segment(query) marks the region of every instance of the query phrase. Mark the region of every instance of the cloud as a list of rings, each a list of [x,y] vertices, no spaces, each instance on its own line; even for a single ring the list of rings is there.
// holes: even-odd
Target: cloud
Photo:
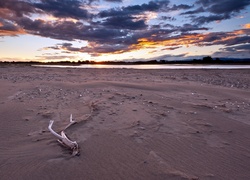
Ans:
[[[245,43],[250,43],[250,38],[249,33],[250,35],[250,29],[243,29],[241,30],[237,30],[230,32],[216,32],[207,34],[203,39],[204,44],[211,45],[223,45],[228,46],[240,44]]]
[[[229,19],[231,18],[229,14],[224,14],[220,15],[213,15],[205,16],[201,16],[194,18],[193,19],[193,20],[196,24],[201,25],[207,23],[209,23],[215,21],[219,21]]]
[[[168,20],[169,21],[175,21],[176,19],[176,18],[169,16],[162,16],[158,19],[166,21]]]
[[[184,10],[192,8],[194,6],[190,6],[185,4],[175,5],[174,3],[173,7],[172,7],[167,10],[171,11]]]
[[[104,1],[112,3],[121,3],[124,1],[122,0],[104,0]],[[98,0],[88,0],[88,3],[86,4],[91,4],[96,1],[100,1]]]
[[[248,51],[250,54],[250,43],[246,43],[248,44],[243,44],[239,45],[231,46],[223,48],[224,51],[234,51],[232,52],[239,51],[237,52],[242,51]]]
[[[91,16],[91,15],[87,10],[82,8],[83,4],[80,1],[76,0],[41,0],[41,2],[39,3],[34,3],[34,7],[42,10],[47,13],[51,14],[56,17],[63,18],[85,19],[89,19]]]
[[[126,31],[122,30],[116,30],[112,33],[108,32],[112,29],[103,30],[98,33],[85,32],[84,40],[88,40],[88,46],[82,47],[73,47],[71,43],[67,43],[59,44],[53,47],[47,47],[50,49],[59,50],[70,53],[70,52],[74,53],[78,52],[91,54],[93,56],[99,56],[102,54],[119,54],[146,48],[149,49],[161,48],[163,50],[174,50],[182,47],[191,45],[196,46],[205,46],[220,45],[229,46],[233,45],[238,44],[250,43],[250,37],[247,35],[250,33],[250,29],[245,29],[237,30],[230,32],[195,33],[190,33],[193,31],[202,30],[206,30],[206,28],[199,27],[195,25],[185,24],[180,27],[175,27],[176,29],[167,30],[165,29],[153,29],[145,31],[141,31],[132,33],[130,30]],[[178,35],[171,35],[172,33],[178,31],[182,33]],[[102,37],[106,33],[106,38]]]
[[[50,60],[54,60],[58,61],[59,60],[72,59],[73,58],[74,60],[74,57],[70,56],[62,55],[50,55],[46,56],[36,56],[36,58],[43,61]]]
[[[163,50],[173,50],[181,48],[181,46],[171,46],[173,47],[169,47],[161,49],[161,50],[165,51]]]
[[[171,60],[169,61],[174,60],[183,59],[187,54],[188,53],[183,53],[181,54],[176,55],[168,54],[167,54],[155,57],[154,59],[157,60]]]
[[[127,16],[136,15],[144,13],[148,11],[152,12],[156,12],[160,10],[162,8],[168,6],[169,2],[170,1],[159,1],[153,2],[155,1],[151,1],[147,4],[145,3],[141,5],[136,5],[119,8],[114,8],[102,11],[97,15],[102,18],[115,16],[119,15],[120,16]]]
[[[159,35],[145,38],[140,38],[138,39],[138,43],[132,45],[133,49],[154,48],[156,48],[166,46],[166,48],[170,47],[181,46],[187,46],[187,47],[191,45],[198,46],[206,46],[219,45],[230,46],[235,44],[250,43],[250,36],[249,38],[250,29],[240,29],[242,30],[237,30],[230,32],[222,32],[200,33],[183,33],[179,35],[169,37],[165,37],[165,36],[160,37],[160,33]]]
[[[194,17],[193,19],[197,24],[201,24],[208,23],[215,21],[219,21],[229,19],[237,15],[240,11],[245,9],[246,7],[250,5],[250,1],[248,0],[234,1],[236,0],[222,0],[218,1],[210,0],[197,0],[196,3],[197,5],[201,5],[202,6],[197,9],[196,10],[183,13],[184,14],[193,14],[202,12],[202,9],[206,9],[206,12],[208,12],[211,14],[207,16]]]
[[[202,7],[200,7],[194,10],[188,11],[187,11],[183,13],[180,14],[182,15],[191,15],[200,13],[205,12],[204,8]]]
[[[122,0],[106,0],[105,1],[109,2],[120,3],[124,1]]]
[[[187,32],[201,30],[209,30],[209,28],[203,27],[198,26],[198,25],[191,24],[185,23],[187,24],[183,24],[183,26],[178,27],[179,31],[183,32]]]
[[[26,34],[26,33],[23,29],[12,23],[1,18],[0,19],[0,36],[16,36],[22,34]]]
[[[205,46],[218,45],[229,46],[249,43],[250,24],[246,24],[243,29],[230,32],[215,32],[207,33],[210,28],[203,25],[215,21],[220,21],[231,18],[244,9],[250,4],[249,0],[236,1],[234,0],[223,0],[219,1],[209,0],[197,0],[195,4],[191,5],[183,4],[174,4],[169,0],[152,0],[146,3],[136,5],[122,6],[124,4],[115,4],[115,8],[102,8],[94,6],[102,2],[98,0],[6,0],[0,2],[0,36],[13,36],[27,33],[43,37],[68,41],[82,40],[88,42],[88,46],[78,47],[74,47],[72,43],[66,43],[58,44],[45,48],[70,53],[88,53],[94,56],[98,56],[102,54],[115,54],[133,51],[140,49],[149,49],[153,51],[157,48],[164,50],[173,50],[192,45],[197,46]],[[104,0],[110,3],[121,3],[123,0]],[[176,25],[181,18],[182,24]],[[45,16],[53,18],[41,18]]]
[[[223,57],[240,58],[249,58],[250,54],[250,43],[246,43],[248,44],[242,44],[238,45],[230,46],[224,48],[218,49],[220,50],[216,52],[212,55],[215,57]]]
[[[246,24],[243,26],[243,27],[247,29],[250,29],[250,23]]]
[[[98,14],[100,18],[101,17],[104,18],[104,17],[117,16],[117,15],[121,16],[136,15],[144,13],[148,11],[151,12],[158,12],[165,11],[169,9],[168,4],[169,6],[170,1],[166,0],[163,0],[159,1],[151,1],[147,3],[143,3],[142,5],[136,5],[124,7],[118,8],[114,8],[107,10],[102,11]]]
[[[117,16],[117,15],[122,16],[135,15],[142,14],[146,12],[167,12],[179,10],[188,9],[192,8],[192,6],[187,5],[183,4],[177,5],[174,4],[171,8],[170,5],[170,1],[168,0],[160,0],[156,1],[149,1],[148,3],[144,3],[140,5],[136,5],[118,8],[114,8],[102,11],[97,15],[102,18],[106,17]]]
[[[236,44],[249,43],[250,43],[250,37],[248,36],[238,36],[240,37],[231,38],[220,41],[217,41],[217,44],[226,44],[228,46]]]
[[[73,47],[71,43],[65,43],[54,45],[56,46],[46,47],[45,49],[61,50],[67,53],[73,53],[77,52],[84,53],[88,53],[92,55],[93,56],[99,56],[106,53],[106,54],[110,53],[117,54],[129,51],[129,46],[123,44],[117,45],[119,44],[114,45],[110,44],[99,44],[94,42],[90,42],[87,46],[81,47]]]
[[[0,9],[5,10],[7,9],[12,12],[14,16],[21,17],[25,15],[28,15],[32,13],[40,13],[40,11],[38,9],[34,8],[32,4],[26,1],[10,0],[2,0],[4,1],[0,1]]]
[[[218,1],[210,0],[197,0],[196,2],[197,4],[201,4],[203,7],[207,7],[208,11],[215,14],[232,14],[236,12],[238,13],[239,12],[244,9],[249,5],[250,5],[250,1],[248,0],[242,0],[238,1],[232,0],[222,0]]]
[[[10,15],[6,18],[12,21],[18,27],[25,30],[27,33],[44,37],[49,37],[54,39],[58,39],[72,41],[78,39],[97,43],[98,44],[105,44],[109,46],[113,46],[115,45],[118,47],[129,46],[137,42],[139,38],[153,35],[152,33],[158,35],[156,31],[150,29],[147,23],[150,15],[144,14],[147,12],[170,11],[168,10],[186,9],[190,7],[182,4],[180,5],[173,5],[171,9],[169,6],[169,1],[164,0],[152,1],[138,5],[128,6],[115,9],[110,9],[105,11],[101,11],[96,17],[96,21],[93,21],[94,16],[85,9],[85,5],[94,1],[62,0],[50,0],[26,1],[8,0],[7,2],[17,3],[22,2],[26,8],[15,6],[11,6],[11,3],[2,3],[1,5],[5,7],[10,11],[15,11],[20,12],[21,16],[12,16]],[[55,19],[50,21],[39,18],[35,19],[25,15],[30,13],[34,13],[51,15],[62,19],[58,20]],[[164,34],[165,31],[168,34],[170,30],[162,30],[159,25],[158,28],[161,38]],[[71,18],[78,19],[78,21],[71,21],[66,19]],[[117,0],[111,2],[122,2]],[[87,24],[86,22],[81,20],[88,20]],[[142,30],[139,32],[135,32],[138,30]],[[150,26],[155,28],[157,26]],[[174,18],[170,19],[174,21]],[[107,49],[112,49],[108,47]]]
[[[29,33],[34,35],[38,35],[44,37],[49,37],[54,39],[71,40],[78,39],[83,35],[83,31],[86,30],[82,25],[82,23],[75,22],[69,21],[49,22],[40,19],[34,20],[24,17],[16,20],[17,23],[25,29]]]
[[[145,29],[147,26],[144,20],[135,20],[137,19],[131,16],[114,16],[105,20],[102,24],[105,27],[113,29],[128,29],[132,30]]]
[[[98,43],[102,43],[104,42],[111,41],[120,37],[121,36],[126,36],[128,32],[124,30],[114,29],[103,28],[102,26],[98,28],[94,28],[94,26],[88,26],[79,21],[76,22],[64,20],[65,21],[55,21],[57,22],[49,21],[45,21],[40,19],[34,20],[25,17],[17,19],[17,23],[25,29],[29,33],[34,35],[38,35],[44,37],[49,37],[53,39],[56,39],[72,41],[77,39],[80,40],[94,41]]]
[[[138,12],[151,11],[155,11],[164,10],[162,9],[167,8],[170,2],[169,0],[161,0],[159,1],[151,1],[148,3],[147,4],[145,3],[141,5],[128,6],[128,7],[123,8],[123,10],[130,12]]]

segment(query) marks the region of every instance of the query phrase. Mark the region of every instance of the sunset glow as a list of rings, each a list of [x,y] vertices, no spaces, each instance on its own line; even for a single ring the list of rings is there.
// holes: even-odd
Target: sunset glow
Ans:
[[[96,61],[108,61],[125,60],[127,61],[161,59],[174,59],[178,60],[187,59],[203,56],[243,58],[250,58],[250,0],[244,0],[239,1],[235,0],[208,1],[204,0],[177,1],[169,0],[143,0],[137,1],[133,0],[129,1],[121,0],[85,0],[81,1],[75,0],[36,0],[32,1],[24,0],[6,0],[0,3],[0,61],[38,61],[42,62],[57,61],[83,61],[87,60]],[[222,6],[226,8],[217,8]]]

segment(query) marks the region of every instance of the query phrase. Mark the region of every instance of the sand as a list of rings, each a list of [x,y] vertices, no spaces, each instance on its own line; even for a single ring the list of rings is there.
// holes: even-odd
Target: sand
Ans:
[[[47,68],[24,66],[0,66],[0,73],[0,135],[1,139],[0,154],[0,179],[29,180],[44,180],[48,179],[59,180],[69,179],[104,180],[120,179],[133,180],[200,179],[204,180],[237,179],[250,179],[250,70],[146,70],[124,69],[71,69]],[[55,137],[48,130],[48,124],[51,119],[55,121],[53,127],[55,131],[59,132],[68,124],[71,113],[77,123],[66,130],[66,134],[80,145],[80,156],[72,156],[70,151],[60,145]]]

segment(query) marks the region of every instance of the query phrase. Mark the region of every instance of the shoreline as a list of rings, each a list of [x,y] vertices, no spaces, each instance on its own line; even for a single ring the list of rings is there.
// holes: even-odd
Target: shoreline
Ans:
[[[0,178],[5,179],[136,179],[245,179],[250,177],[249,169],[250,165],[249,119],[250,109],[250,74],[249,70],[150,70],[128,69],[72,69],[46,68],[22,66],[0,66],[0,112],[2,117],[0,123],[0,132],[2,145],[0,149]],[[68,124],[70,113],[77,123],[66,130],[68,136],[79,144],[81,153],[80,157],[72,157],[68,151],[57,143],[56,139],[48,130],[49,120],[55,120],[54,129],[58,132]]]
[[[131,64],[127,65],[123,65],[99,64],[89,64],[69,65],[57,65],[53,64],[55,65],[30,65],[34,67],[53,68],[72,68],[91,69],[141,69],[146,70],[151,69],[151,70],[155,69],[162,70],[167,70],[171,69],[176,70],[189,69],[191,70],[196,69],[200,70],[209,69],[217,69],[221,70],[228,69],[232,70],[235,69],[250,69],[250,65],[246,65],[236,64],[232,65],[228,64],[150,64],[144,64],[146,65],[141,64],[135,65]]]

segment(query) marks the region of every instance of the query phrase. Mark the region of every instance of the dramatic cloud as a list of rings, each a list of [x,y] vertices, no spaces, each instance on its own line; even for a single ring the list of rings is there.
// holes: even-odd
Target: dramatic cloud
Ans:
[[[160,1],[151,1],[148,3],[144,3],[141,5],[136,5],[119,8],[114,8],[107,10],[102,11],[99,13],[99,17],[103,18],[104,17],[117,16],[117,15],[121,16],[136,15],[141,14],[147,12],[167,12],[179,10],[188,9],[192,8],[192,6],[187,5],[183,4],[179,5],[173,5],[171,8],[170,5],[169,6],[170,2],[169,0],[162,0]]]
[[[45,37],[49,37],[55,39],[70,40],[79,39],[83,36],[85,31],[88,30],[88,29],[81,25],[83,24],[79,22],[66,21],[52,22],[47,22],[43,20],[40,19],[36,20],[32,20],[28,18],[22,18],[17,20],[18,24],[20,24],[25,30],[31,34]]]
[[[0,18],[0,36],[14,36],[22,34],[25,34],[25,31],[16,25],[10,22]]]
[[[108,28],[115,29],[132,29],[130,30],[145,29],[147,26],[144,20],[136,20],[136,18],[129,16],[114,16],[107,19],[107,20],[102,23],[102,25]]]
[[[230,46],[224,48],[218,49],[220,50],[216,52],[212,55],[215,57],[228,57],[245,58],[249,58],[250,54],[250,43],[246,44]]]
[[[234,46],[227,47],[222,49],[226,51],[231,51],[235,52],[236,50],[236,52],[243,51],[248,51],[250,54],[250,43],[246,44],[245,44]]]
[[[54,47],[47,47],[55,50],[61,50],[69,52],[84,52],[89,53],[95,56],[105,53],[110,53],[117,54],[125,52],[147,48],[148,49],[152,49],[165,46],[162,50],[174,50],[182,47],[183,46],[191,46],[189,45],[202,46],[221,45],[230,46],[235,44],[239,44],[250,43],[250,36],[246,35],[250,33],[250,30],[239,30],[231,32],[218,32],[202,34],[195,33],[191,33],[168,37],[171,31],[151,31],[150,35],[158,33],[158,35],[147,38],[149,34],[138,34],[134,35],[134,40],[128,40],[131,38],[123,39],[124,41],[119,41],[114,40],[101,43],[91,43],[87,46],[79,48],[73,47],[71,43],[66,43],[58,45]],[[185,24],[183,28],[189,26]]]
[[[193,7],[185,4],[181,4],[179,5],[175,5],[167,10],[170,10],[171,11],[184,10],[192,8]]]
[[[103,54],[120,54],[135,51],[142,49],[148,49],[152,53],[157,53],[157,48],[168,51],[179,51],[182,47],[197,46],[201,47],[205,46],[220,45],[224,46],[223,51],[231,52],[233,47],[238,50],[246,46],[250,41],[250,24],[241,25],[242,29],[221,32],[211,31],[214,28],[208,23],[216,21],[219,22],[236,16],[250,5],[250,0],[222,0],[218,1],[212,0],[196,0],[195,2],[186,4],[175,4],[176,2],[172,0],[145,0],[144,3],[134,5],[136,1],[132,4],[126,6],[127,1],[117,0],[106,0],[102,1],[98,0],[2,0],[0,3],[0,36],[15,36],[27,34],[65,41],[71,41],[71,43],[63,43],[44,48],[68,53],[87,53],[93,56],[100,56]],[[75,47],[73,41],[84,41],[88,45]]]
[[[218,1],[210,0],[197,0],[196,4],[203,6],[193,11],[189,11],[182,14],[193,14],[203,12],[204,9],[206,9],[206,12],[210,12],[212,14],[208,16],[204,16],[196,17],[192,20],[198,24],[200,24],[209,23],[215,21],[219,21],[229,19],[234,16],[242,10],[246,8],[246,7],[250,5],[250,1],[248,0],[242,0],[238,1],[232,0],[222,0]]]
[[[89,43],[88,46],[86,46],[78,48],[79,47],[72,47],[74,46],[70,43],[57,44],[56,46],[48,47],[44,48],[47,49],[60,50],[68,53],[75,52],[88,53],[94,56],[99,56],[99,54],[104,53],[113,53],[118,54],[124,52],[129,51],[129,46],[120,44],[121,45],[117,44],[116,45],[108,44],[100,44],[96,43],[92,42],[94,43]]]
[[[91,17],[91,16],[86,9],[83,9],[82,6],[81,2],[76,0],[41,0],[41,2],[39,3],[35,3],[34,6],[35,7],[42,10],[47,13],[51,14],[56,17],[63,18],[85,19],[87,19]]]
[[[32,13],[37,13],[41,12],[32,5],[32,4],[27,1],[9,0],[1,0],[0,3],[0,9],[2,12],[4,11],[9,13],[13,13],[14,16],[21,17],[24,15],[28,15]],[[4,14],[0,13],[2,17]]]
[[[250,43],[250,30],[248,29],[244,29],[246,30],[238,30],[231,32],[217,32],[201,34],[195,33],[190,33],[184,34],[186,33],[176,36],[172,36],[169,38],[156,38],[152,37],[148,38],[143,38],[139,39],[137,44],[133,45],[134,50],[135,49],[148,48],[154,48],[158,47],[165,46],[173,47],[182,45],[183,46],[191,46],[189,45],[202,46],[221,45],[230,46],[234,44]]]
[[[236,12],[238,12],[237,13],[246,8],[246,6],[250,5],[250,1],[248,0],[241,0],[237,1],[233,0],[222,0],[218,1],[210,0],[199,0],[195,3],[200,4],[202,4],[203,7],[207,7],[207,10],[212,13],[217,14],[232,14]]]
[[[114,8],[107,10],[102,11],[99,13],[99,17],[103,18],[105,17],[118,16],[116,15],[122,16],[135,15],[144,13],[148,11],[153,12],[163,11],[163,10],[168,8],[169,1],[159,1],[153,2],[155,1],[150,1],[149,3],[145,3],[141,5],[127,6],[128,7],[116,8],[114,10]]]
[[[209,23],[215,21],[219,21],[229,19],[231,18],[229,14],[225,14],[221,15],[217,15],[203,16],[197,17],[193,19],[196,24],[203,25],[201,24]]]

